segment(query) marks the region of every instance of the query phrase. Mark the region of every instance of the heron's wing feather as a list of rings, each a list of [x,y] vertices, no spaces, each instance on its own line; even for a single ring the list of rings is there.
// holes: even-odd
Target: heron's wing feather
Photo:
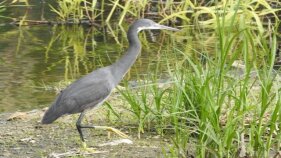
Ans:
[[[112,89],[108,78],[105,73],[102,77],[95,77],[101,75],[94,74],[90,74],[78,80],[65,89],[60,95],[61,95],[56,101],[56,106],[60,107],[61,108],[67,113],[76,113],[84,111],[86,109],[94,107],[98,105],[104,101],[110,94]]]
[[[87,109],[95,107],[103,102],[110,94],[113,87],[110,81],[111,74],[104,70],[102,71],[95,71],[85,76],[71,84],[58,95],[55,101],[45,114],[41,122],[46,124],[51,123],[59,117],[65,114],[69,114],[82,112]]]

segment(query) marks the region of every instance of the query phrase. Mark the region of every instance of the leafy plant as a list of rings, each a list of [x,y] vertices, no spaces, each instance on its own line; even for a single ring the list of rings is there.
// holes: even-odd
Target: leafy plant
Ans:
[[[86,18],[87,19],[91,21],[92,21],[99,15],[96,13],[97,9],[96,8],[97,2],[96,0],[92,0],[92,2],[88,2],[87,0],[58,0],[58,7],[57,9],[54,7],[50,5],[51,10],[57,14],[60,18],[60,20],[65,21],[71,20],[72,22],[76,23],[80,23],[80,21]]]

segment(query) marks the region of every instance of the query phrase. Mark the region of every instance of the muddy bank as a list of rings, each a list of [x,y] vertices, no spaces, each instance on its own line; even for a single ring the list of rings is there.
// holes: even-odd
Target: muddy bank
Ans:
[[[148,157],[162,157],[166,154],[168,154],[169,144],[169,138],[162,138],[154,132],[145,132],[139,140],[137,137],[137,126],[128,121],[124,122],[110,120],[105,116],[108,114],[105,106],[97,109],[92,110],[87,113],[86,123],[98,125],[105,125],[117,128],[131,137],[129,139],[134,143],[121,143],[117,145],[108,145],[107,143],[123,139],[112,133],[109,139],[107,131],[89,129],[85,129],[84,131],[88,147],[94,148],[94,151],[83,150],[81,144],[78,132],[76,130],[75,123],[79,114],[65,116],[59,119],[51,125],[41,125],[40,122],[45,109],[34,110],[27,112],[6,113],[0,114],[0,157],[79,157]],[[103,144],[105,146],[99,146]]]

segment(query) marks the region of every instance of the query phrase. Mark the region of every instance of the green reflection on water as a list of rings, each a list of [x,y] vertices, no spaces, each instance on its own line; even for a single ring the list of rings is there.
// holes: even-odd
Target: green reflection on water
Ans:
[[[116,26],[112,26],[113,29],[88,27],[74,25],[72,26],[48,26],[16,27],[0,27],[0,33],[1,37],[0,42],[0,60],[0,112],[14,111],[19,110],[28,110],[48,106],[54,99],[58,87],[62,87],[74,80],[100,67],[111,64],[123,54],[127,47],[126,33],[122,30],[127,30],[127,26],[121,29]],[[126,80],[134,80],[149,73],[160,63],[160,71],[164,73],[165,65],[167,64],[166,57],[168,53],[166,50],[167,44],[173,40],[164,38],[170,36],[162,32],[157,37],[156,43],[151,42],[145,33],[141,33],[140,37],[143,44],[143,50],[140,57],[129,73],[125,77]]]

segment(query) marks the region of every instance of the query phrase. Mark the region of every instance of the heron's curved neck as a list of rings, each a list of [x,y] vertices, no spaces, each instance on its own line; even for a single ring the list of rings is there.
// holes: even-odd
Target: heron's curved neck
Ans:
[[[138,33],[136,28],[130,27],[128,33],[127,32],[127,36],[129,43],[129,47],[125,54],[118,60],[112,65],[111,69],[114,77],[115,77],[117,84],[121,81],[123,77],[128,71],[132,65],[133,65],[137,58],[141,50],[141,44],[138,38]]]

